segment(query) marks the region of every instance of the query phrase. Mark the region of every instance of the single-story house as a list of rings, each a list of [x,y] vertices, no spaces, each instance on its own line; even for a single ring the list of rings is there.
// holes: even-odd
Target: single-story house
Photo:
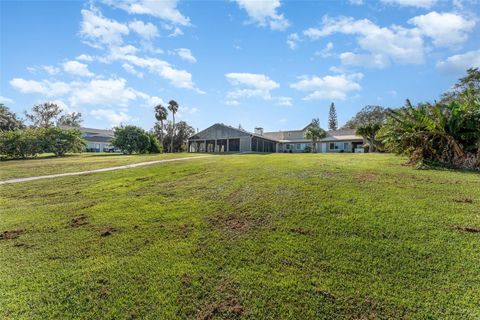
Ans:
[[[287,152],[289,153],[304,152],[307,147],[313,148],[312,140],[305,138],[305,133],[309,125],[300,130],[281,131],[271,132],[263,132],[263,128],[256,128],[254,133],[220,123],[217,123],[204,130],[197,133],[188,139],[188,152]],[[355,130],[347,129],[332,131],[328,131],[326,137],[318,141],[316,147],[317,152],[327,153],[328,152],[359,152],[364,150],[360,147],[364,144],[363,138],[355,134]]]
[[[112,147],[110,143],[114,135],[113,130],[99,129],[80,127],[60,126],[61,128],[68,129],[78,129],[82,133],[82,137],[87,143],[84,151],[91,152],[99,152],[110,151]]]

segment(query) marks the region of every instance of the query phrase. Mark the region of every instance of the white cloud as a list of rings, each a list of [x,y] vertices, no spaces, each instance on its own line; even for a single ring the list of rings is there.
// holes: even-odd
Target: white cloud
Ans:
[[[156,74],[169,81],[174,87],[188,89],[196,91],[197,93],[204,94],[202,90],[198,89],[192,79],[192,74],[185,70],[178,69],[174,68],[171,64],[161,59],[148,57],[140,57],[134,54],[138,49],[130,45],[122,47],[113,47],[110,51],[110,55],[105,58],[104,62],[108,63],[112,61],[120,61],[124,64],[126,63],[132,66],[146,69],[150,72]]]
[[[82,83],[73,83],[71,84],[74,89],[69,99],[70,104],[74,106],[89,105],[110,105],[127,106],[131,100],[135,100],[140,96],[139,92],[129,87],[125,87],[126,80],[122,78],[117,79],[97,79]]]
[[[56,67],[49,65],[46,65],[42,66],[42,69],[46,71],[49,75],[54,75],[59,73],[60,71],[61,70],[57,67]]]
[[[242,73],[229,73],[224,75],[230,83],[234,86],[239,88],[234,90],[227,93],[227,98],[231,103],[229,104],[237,104],[234,102],[238,102],[238,99],[245,98],[254,97],[258,97],[266,100],[271,99],[271,91],[281,86],[276,82],[272,80],[267,76],[262,74]]]
[[[10,81],[11,85],[22,93],[38,93],[50,97],[67,94],[71,89],[67,83],[59,81],[55,82],[51,82],[47,80],[38,81],[32,80],[26,80],[22,78],[15,78]]]
[[[341,17],[335,18],[323,17],[322,28],[310,28],[304,31],[304,35],[314,40],[334,34],[339,33],[358,36],[357,40],[360,47],[378,59],[378,55],[382,55],[383,60],[396,62],[402,64],[418,64],[424,62],[424,53],[423,40],[420,31],[415,28],[409,29],[394,25],[390,27],[379,27],[368,19],[356,20],[351,17]]]
[[[154,16],[174,24],[184,26],[190,25],[190,19],[182,14],[177,8],[177,4],[178,0],[164,0],[160,1],[156,0],[104,0],[103,2],[126,11],[130,14],[144,14]]]
[[[480,68],[480,50],[474,50],[476,51],[471,51],[461,54],[451,56],[444,60],[437,63],[437,68],[444,72],[463,73],[469,68],[476,68],[474,67]]]
[[[295,49],[298,47],[298,42],[302,41],[297,33],[291,33],[287,38],[287,43],[290,49],[294,50]]]
[[[364,1],[362,0],[349,0],[350,4],[355,5],[363,5],[364,3]]]
[[[402,6],[411,6],[421,8],[425,8],[427,9],[432,7],[436,4],[438,0],[381,0],[383,3],[388,4]]]
[[[182,107],[178,112],[176,116],[178,116],[179,119],[184,119],[188,118],[188,116],[196,114],[199,110],[198,108],[194,107]]]
[[[42,65],[40,66],[27,67],[27,70],[32,73],[35,73],[39,71],[40,70],[45,72],[50,75],[55,75],[61,72],[60,68],[50,65]]]
[[[363,78],[363,74],[359,73],[355,73],[353,74],[344,74],[332,76],[328,75],[323,77],[315,76],[300,76],[298,82],[291,84],[291,88],[301,91],[310,92],[303,100],[319,100],[323,99],[330,100],[344,100],[347,98],[347,94],[353,91],[357,91],[361,89],[361,85],[357,82]]]
[[[88,44],[94,47],[99,47],[102,45],[121,45],[123,42],[123,36],[129,34],[129,29],[126,25],[112,19],[105,18],[97,9],[93,11],[84,9],[81,11],[83,19],[81,25],[81,29],[80,33],[88,42]]]
[[[94,73],[90,72],[87,65],[74,60],[73,60],[63,63],[62,65],[65,72],[75,75],[82,76],[90,77],[94,75]]]
[[[145,22],[138,20],[137,20],[130,22],[128,25],[130,29],[138,34],[143,38],[147,40],[149,40],[153,39],[159,35],[157,27],[151,23],[143,23]]]
[[[292,98],[290,97],[278,97],[277,100],[277,104],[281,106],[292,106]]]
[[[74,59],[82,61],[92,62],[95,59],[92,56],[84,54],[82,54],[78,56]]]
[[[70,106],[74,108],[92,105],[109,105],[119,107],[127,107],[130,102],[139,99],[144,100],[147,105],[153,101],[160,99],[152,96],[134,89],[126,85],[126,80],[122,78],[104,79],[95,79],[88,81],[73,81],[68,83],[59,81],[53,82],[46,80],[37,81],[33,80],[27,80],[20,78],[15,78],[10,81],[11,85],[22,93],[36,93],[48,97],[58,98],[62,97],[68,100]]]
[[[176,51],[179,57],[182,58],[182,59],[192,63],[196,63],[197,61],[189,49],[184,48],[180,48],[176,50]]]
[[[115,126],[119,125],[128,121],[132,118],[126,113],[122,111],[118,112],[114,110],[110,109],[95,109],[89,113],[97,119],[103,119],[108,121],[110,125]]]
[[[368,67],[375,68],[383,68],[389,65],[389,60],[385,55],[379,54],[357,54],[350,52],[345,52],[340,54],[340,58],[343,65],[348,65]]]
[[[461,44],[466,41],[468,37],[468,33],[472,31],[475,25],[475,21],[466,19],[460,15],[453,13],[439,13],[434,11],[424,15],[416,16],[408,21],[409,23],[414,25],[419,29],[421,33],[433,39],[433,43],[437,46],[453,46]]]
[[[12,103],[15,102],[11,99],[7,97],[1,96],[0,97],[0,103],[6,104],[8,103]]]
[[[131,65],[127,63],[123,63],[125,64],[122,64],[122,68],[127,72],[136,76],[140,78],[143,78],[143,73],[138,71]]]
[[[324,48],[322,50],[315,52],[315,56],[318,56],[323,58],[327,58],[331,56],[332,56],[331,50],[332,50],[334,46],[332,42],[328,42]]]
[[[260,1],[244,0],[236,0],[236,1],[240,8],[245,9],[253,23],[255,23],[262,27],[269,26],[273,30],[284,30],[290,25],[289,21],[285,18],[283,14],[277,13],[277,9],[281,6],[280,0],[264,0]]]

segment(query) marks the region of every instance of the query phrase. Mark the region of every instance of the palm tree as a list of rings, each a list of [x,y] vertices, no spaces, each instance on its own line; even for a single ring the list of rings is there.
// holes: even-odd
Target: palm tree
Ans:
[[[369,123],[359,126],[356,130],[356,134],[362,136],[367,142],[370,148],[370,152],[375,152],[377,148],[377,144],[380,143],[376,140],[376,136],[381,127],[381,124],[377,122],[373,123]]]
[[[172,131],[171,143],[170,148],[170,152],[173,152],[173,143],[175,136],[175,114],[178,110],[179,106],[177,102],[175,100],[171,100],[168,104],[168,108],[172,113],[173,120]]]
[[[156,120],[160,122],[160,142],[163,147],[163,127],[164,129],[163,121],[167,119],[168,113],[167,109],[163,106],[160,104],[156,106],[155,107],[155,116]]]
[[[318,141],[319,140],[325,137],[326,137],[326,132],[320,127],[320,123],[318,118],[316,119],[312,119],[311,123],[306,130],[304,135],[306,139],[311,139],[313,144],[312,152],[317,152],[316,146]]]

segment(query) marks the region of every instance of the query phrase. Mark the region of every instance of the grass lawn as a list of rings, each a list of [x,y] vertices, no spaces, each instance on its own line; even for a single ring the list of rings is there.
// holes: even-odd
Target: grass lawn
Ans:
[[[125,155],[116,153],[84,153],[80,154],[72,154],[65,157],[56,158],[51,154],[43,154],[36,158],[25,160],[20,160],[0,161],[0,180],[26,177],[38,175],[45,175],[59,173],[73,172],[103,168],[108,167],[119,166],[134,163],[157,160],[197,156],[201,154],[183,153],[161,154]]]
[[[176,319],[232,319],[239,318],[262,319],[385,319],[392,318],[425,319],[480,319],[480,174],[470,172],[416,170],[403,164],[405,159],[389,155],[361,154],[253,154],[237,156],[223,156],[109,172],[0,186],[0,319],[69,319]],[[43,163],[42,170],[59,159],[29,161],[29,175],[38,174],[35,163]]]

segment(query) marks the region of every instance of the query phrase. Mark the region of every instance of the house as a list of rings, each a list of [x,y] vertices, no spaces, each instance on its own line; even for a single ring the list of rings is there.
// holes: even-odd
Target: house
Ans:
[[[304,152],[306,148],[313,148],[312,140],[305,138],[305,133],[309,125],[299,130],[268,132],[263,132],[263,128],[256,128],[254,133],[249,132],[239,128],[235,128],[221,123],[217,123],[204,130],[197,133],[188,139],[188,152],[285,152],[289,153]],[[317,152],[327,153],[328,152],[357,152],[364,149],[359,148],[364,144],[363,137],[355,135],[355,131],[350,129],[342,129],[334,131],[328,131],[326,137],[318,141],[316,147]]]
[[[64,129],[77,129],[81,131],[83,139],[86,140],[86,146],[85,151],[90,152],[100,152],[111,151],[111,147],[110,142],[114,135],[113,130],[98,129],[81,127],[59,126]]]

